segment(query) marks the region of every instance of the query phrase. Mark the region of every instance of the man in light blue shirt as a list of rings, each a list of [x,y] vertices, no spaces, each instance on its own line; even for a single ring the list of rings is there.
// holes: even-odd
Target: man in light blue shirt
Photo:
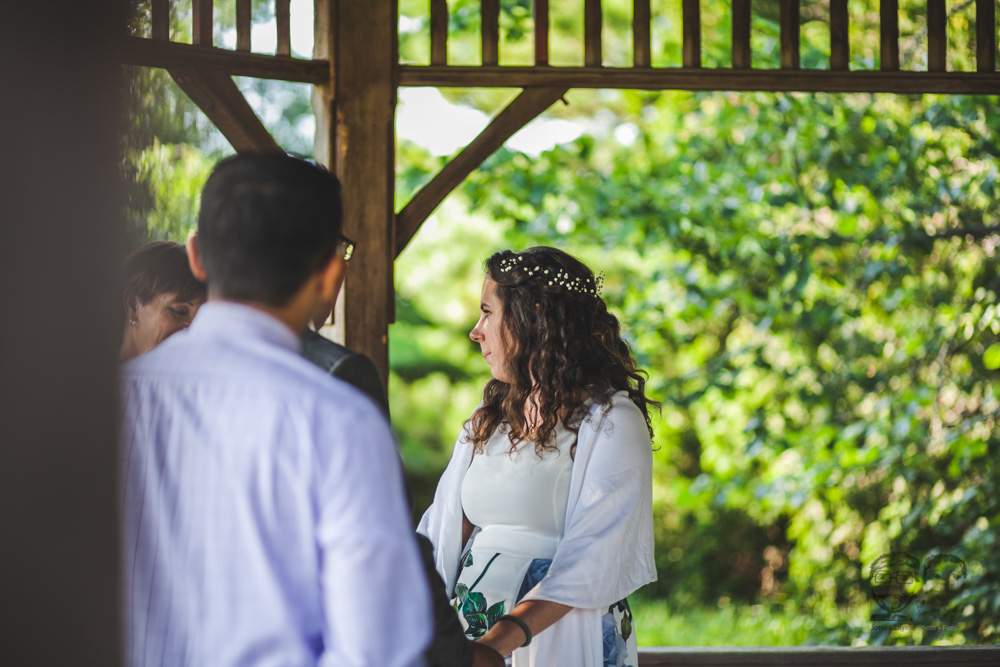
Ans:
[[[313,665],[383,667],[418,665],[433,628],[429,597],[403,494],[402,473],[388,426],[376,406],[348,385],[330,377],[299,355],[299,337],[319,302],[337,291],[346,268],[345,250],[353,244],[341,235],[340,186],[332,175],[304,161],[279,154],[235,156],[218,164],[204,188],[197,235],[188,243],[193,272],[208,283],[209,298],[190,327],[124,367],[122,374],[123,418],[121,454],[125,652],[128,665]]]

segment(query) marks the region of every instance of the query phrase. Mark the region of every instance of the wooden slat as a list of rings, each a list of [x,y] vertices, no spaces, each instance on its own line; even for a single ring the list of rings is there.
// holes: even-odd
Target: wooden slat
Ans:
[[[534,38],[535,54],[535,64],[541,66],[546,66],[549,62],[549,4],[548,0],[534,0],[533,5]]]
[[[780,60],[782,69],[800,69],[800,0],[781,0],[780,9]]]
[[[315,84],[329,83],[330,75],[330,62],[326,60],[310,60],[290,58],[280,58],[270,55],[243,53],[217,48],[139,38],[127,37],[122,39],[121,64],[166,68],[183,67],[212,67],[224,71],[228,74]]]
[[[849,38],[849,20],[847,0],[830,0],[830,33],[831,43],[830,66],[831,70],[847,70],[849,66],[850,55]]]
[[[927,0],[928,54],[928,70],[934,72],[942,72],[946,70],[946,58],[947,42],[946,33],[947,23],[946,4],[945,0]]]
[[[276,0],[276,7],[275,11],[277,35],[277,42],[276,55],[283,56],[291,56],[290,25],[290,0]]]
[[[447,65],[447,46],[449,15],[447,0],[430,0],[430,19],[431,65]]]
[[[890,72],[863,70],[836,72],[820,70],[758,70],[655,68],[563,67],[558,68],[453,66],[445,67],[409,66],[399,66],[399,86],[478,87],[527,87],[536,86],[582,88],[609,88],[659,90],[717,90],[835,92],[882,92],[912,94],[927,93],[1000,95],[1000,73],[955,72],[939,73],[917,72]]]
[[[750,34],[751,18],[751,0],[733,0],[732,7],[732,67],[736,69],[748,69],[752,67]]]
[[[220,131],[237,152],[258,152],[282,150],[258,118],[230,76],[215,70],[200,68],[184,68],[168,70],[178,85]]]
[[[996,68],[996,35],[995,0],[976,0],[976,26],[977,72],[994,72]]]
[[[514,134],[566,93],[567,87],[526,89],[496,116],[485,129],[406,204],[396,217],[396,257],[403,250],[424,221],[444,199],[451,192],[476,168]]]
[[[602,62],[602,13],[601,0],[585,0],[584,11],[584,61],[586,66],[600,66]]]
[[[663,666],[680,667],[740,667],[769,665],[775,667],[938,667],[983,666],[1000,664],[1000,649],[993,646],[941,646],[825,647],[765,647],[761,648],[679,647],[639,647],[637,664],[641,667]]]
[[[633,50],[635,67],[651,67],[651,23],[650,0],[634,0],[633,17]]]
[[[884,71],[898,71],[900,66],[899,49],[898,0],[880,0],[880,69]]]
[[[151,12],[152,34],[153,39],[162,40],[169,40],[169,0],[152,0]]]
[[[249,52],[251,49],[251,33],[252,29],[251,0],[237,0],[236,7],[236,25],[237,41],[236,46],[237,50]]]
[[[481,25],[482,59],[482,65],[497,65],[499,56],[499,0],[481,0]]]
[[[701,68],[701,37],[700,4],[699,0],[683,0],[682,9],[682,29],[683,33],[682,54],[682,60],[684,68]]]
[[[213,4],[212,0],[192,0],[192,12],[193,16],[192,33],[192,43],[196,45],[207,46],[212,46],[213,42],[212,38],[213,34]]]

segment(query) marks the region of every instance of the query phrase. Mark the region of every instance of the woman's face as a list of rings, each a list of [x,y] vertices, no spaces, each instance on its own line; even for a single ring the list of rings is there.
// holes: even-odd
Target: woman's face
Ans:
[[[496,294],[496,283],[488,277],[484,281],[482,291],[479,321],[470,333],[470,338],[480,344],[482,353],[491,370],[492,376],[497,380],[503,382],[509,382],[507,375],[507,356],[502,334],[502,314],[501,305]]]
[[[129,311],[129,321],[126,325],[126,331],[123,343],[123,356],[130,358],[147,352],[175,333],[189,326],[203,301],[179,301],[176,293],[162,293],[155,296],[146,304],[136,303]]]

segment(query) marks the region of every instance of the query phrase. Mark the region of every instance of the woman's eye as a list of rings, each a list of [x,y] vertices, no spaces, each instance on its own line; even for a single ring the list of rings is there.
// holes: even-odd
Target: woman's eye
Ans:
[[[182,318],[186,317],[188,315],[188,311],[186,309],[182,309],[170,308],[169,310],[176,316]]]

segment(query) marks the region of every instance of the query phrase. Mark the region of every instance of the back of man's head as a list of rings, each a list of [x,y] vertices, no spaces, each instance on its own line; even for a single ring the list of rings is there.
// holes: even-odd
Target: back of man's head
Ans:
[[[330,261],[341,237],[342,217],[341,187],[336,177],[322,168],[301,159],[278,153],[236,155],[217,164],[203,189],[198,224],[198,246],[210,293],[216,297],[238,301],[254,301],[276,306],[286,305],[308,278]]]

